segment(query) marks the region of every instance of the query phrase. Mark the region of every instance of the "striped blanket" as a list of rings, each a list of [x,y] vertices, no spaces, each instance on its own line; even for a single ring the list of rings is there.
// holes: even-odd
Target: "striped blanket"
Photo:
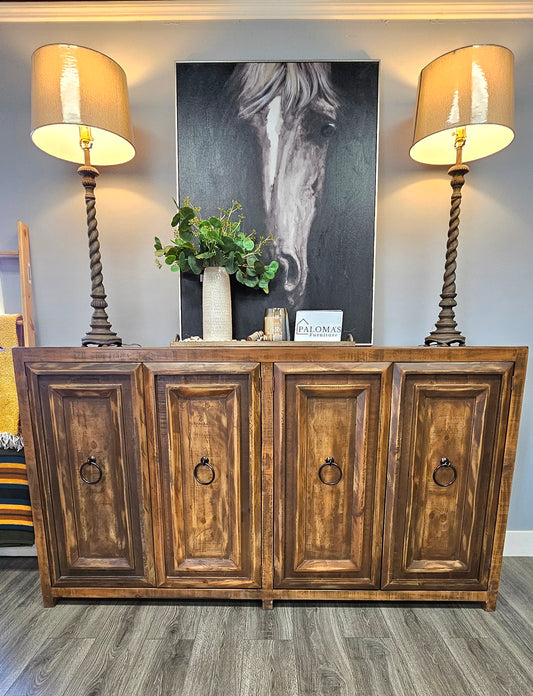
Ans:
[[[19,432],[19,413],[11,349],[18,344],[17,325],[18,315],[0,315],[0,546],[9,546],[32,545],[34,541],[34,535],[29,493],[22,439]]]
[[[24,452],[11,449],[0,449],[0,546],[32,545],[34,541],[34,534],[25,461]]]

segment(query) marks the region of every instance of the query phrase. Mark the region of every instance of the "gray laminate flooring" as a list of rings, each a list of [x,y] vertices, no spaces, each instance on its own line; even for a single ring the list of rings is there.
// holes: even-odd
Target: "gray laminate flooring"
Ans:
[[[273,611],[263,611],[258,603],[181,601],[167,602],[62,601],[53,609],[42,609],[35,559],[0,558],[0,696],[417,696],[532,696],[533,688],[533,558],[504,558],[501,591],[496,613],[486,613],[478,605],[458,604],[314,603],[276,602]]]

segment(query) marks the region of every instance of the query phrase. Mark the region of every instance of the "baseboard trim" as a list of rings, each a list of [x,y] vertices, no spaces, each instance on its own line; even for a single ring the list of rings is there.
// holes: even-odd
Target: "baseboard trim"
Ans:
[[[21,557],[28,557],[37,556],[36,547],[35,545],[31,546],[5,547],[0,547],[0,556]]]
[[[533,556],[533,530],[526,530],[524,531],[507,531],[506,533],[503,556]],[[29,557],[37,555],[35,546],[26,547],[0,547],[0,556],[22,556]]]
[[[505,541],[503,555],[506,556],[533,556],[533,530],[526,530],[524,531],[507,531]]]

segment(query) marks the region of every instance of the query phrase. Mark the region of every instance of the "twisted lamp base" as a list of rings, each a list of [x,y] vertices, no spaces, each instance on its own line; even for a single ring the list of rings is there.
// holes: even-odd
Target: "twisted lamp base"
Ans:
[[[93,312],[90,324],[91,328],[82,339],[82,346],[122,346],[122,340],[111,329],[106,310],[108,306],[103,281],[101,258],[96,217],[96,206],[94,190],[96,185],[96,178],[99,174],[98,170],[88,164],[79,167],[78,172],[82,177],[82,181],[85,191],[91,276],[91,293]]]
[[[459,220],[461,197],[461,190],[464,183],[464,176],[469,170],[468,166],[459,161],[448,170],[448,174],[452,177],[450,183],[452,188],[450,218],[446,252],[444,279],[440,304],[441,310],[434,329],[425,339],[425,345],[449,346],[466,344],[466,339],[457,329],[457,323],[455,319],[454,307],[456,306],[456,292],[455,277],[459,227]]]

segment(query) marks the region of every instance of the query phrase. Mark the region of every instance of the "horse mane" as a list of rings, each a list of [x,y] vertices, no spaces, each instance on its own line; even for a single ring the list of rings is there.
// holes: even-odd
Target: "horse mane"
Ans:
[[[331,63],[313,62],[288,62],[284,63],[270,62],[250,62],[238,65],[230,77],[230,87],[237,96],[239,107],[239,116],[245,119],[249,119],[266,107],[276,96],[280,96],[282,112],[293,112],[297,115],[317,99],[322,99],[329,106],[335,109],[339,107],[339,101],[331,82]]]

